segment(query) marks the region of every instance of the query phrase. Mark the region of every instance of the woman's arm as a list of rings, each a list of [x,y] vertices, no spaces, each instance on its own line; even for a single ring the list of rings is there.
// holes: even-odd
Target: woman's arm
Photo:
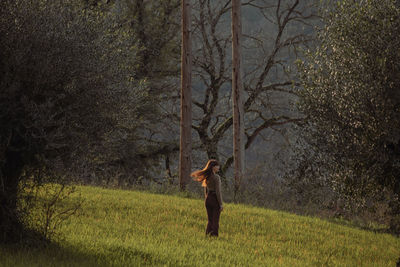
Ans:
[[[206,199],[207,196],[207,187],[203,187],[204,189],[204,195]]]

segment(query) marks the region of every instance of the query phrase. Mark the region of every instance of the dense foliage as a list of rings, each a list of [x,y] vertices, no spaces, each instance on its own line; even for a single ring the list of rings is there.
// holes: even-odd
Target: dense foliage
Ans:
[[[300,109],[308,118],[307,123],[302,127],[303,137],[302,142],[307,152],[298,158],[300,162],[295,176],[299,184],[312,184],[320,188],[329,188],[334,195],[333,199],[353,211],[363,211],[371,209],[377,212],[375,203],[379,202],[387,204],[387,212],[392,215],[392,228],[399,227],[394,218],[400,214],[399,205],[400,183],[400,21],[400,10],[392,0],[379,1],[373,0],[359,2],[343,0],[336,3],[333,10],[324,12],[325,25],[319,33],[319,47],[314,51],[310,52],[307,60],[300,64],[304,89],[301,93]]]
[[[97,170],[104,171],[103,166],[113,161],[116,152],[123,144],[135,154],[141,145],[135,142],[134,136],[143,122],[152,118],[143,111],[152,110],[155,115],[157,110],[152,107],[152,99],[146,87],[132,78],[132,69],[127,61],[131,52],[135,47],[130,45],[122,38],[117,40],[110,23],[103,14],[93,9],[86,9],[76,1],[55,2],[51,1],[2,1],[0,5],[0,183],[0,222],[1,242],[19,238],[23,227],[21,223],[25,214],[20,206],[23,193],[29,188],[54,180],[60,182],[61,177],[90,177],[92,172]],[[139,161],[131,165],[133,169],[138,166],[142,167]],[[30,202],[32,195],[23,203]]]

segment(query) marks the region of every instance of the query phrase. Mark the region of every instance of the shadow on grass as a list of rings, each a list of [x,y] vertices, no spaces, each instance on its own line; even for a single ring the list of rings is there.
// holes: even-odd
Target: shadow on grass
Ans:
[[[399,237],[399,235],[390,230],[389,226],[384,224],[380,224],[371,220],[361,219],[355,216],[352,218],[346,218],[345,216],[337,215],[333,213],[321,212],[314,212],[316,211],[311,212],[303,210],[299,210],[281,209],[283,210],[276,209],[276,211],[281,211],[300,216],[303,216],[313,218],[317,218],[321,220],[341,226],[343,226],[361,230],[378,234],[389,234],[396,237]]]
[[[98,266],[99,264],[98,258],[94,255],[80,253],[72,249],[62,247],[55,243],[45,245],[39,245],[38,247],[15,245],[1,245],[0,249],[0,253],[2,260],[2,266]]]
[[[332,217],[328,218],[323,219],[329,222],[342,226],[344,226],[361,230],[371,232],[378,234],[389,234],[395,236],[397,235],[389,230],[391,229],[387,226],[382,224],[372,223],[361,222],[356,220],[347,220],[343,218],[339,217]]]
[[[0,245],[0,266],[55,266],[59,267],[64,266],[128,266],[147,265],[151,266],[158,265],[169,265],[172,263],[164,260],[158,256],[134,248],[130,249],[122,246],[116,246],[105,248],[101,253],[85,252],[81,252],[82,248],[70,247],[62,246],[57,243],[53,242],[44,245],[41,243],[36,246],[16,245],[18,244],[8,245]]]

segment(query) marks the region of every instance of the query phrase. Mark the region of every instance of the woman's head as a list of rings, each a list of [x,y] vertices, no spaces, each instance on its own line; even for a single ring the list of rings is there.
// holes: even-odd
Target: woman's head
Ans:
[[[220,167],[220,166],[217,160],[211,159],[210,159],[202,170],[198,170],[192,173],[191,176],[194,177],[195,182],[196,181],[202,182],[202,186],[204,187],[207,185],[209,177],[214,173],[218,172]]]
[[[210,159],[207,163],[204,169],[205,170],[211,169],[212,171],[218,169],[218,171],[220,166],[218,162],[218,161],[214,159]]]

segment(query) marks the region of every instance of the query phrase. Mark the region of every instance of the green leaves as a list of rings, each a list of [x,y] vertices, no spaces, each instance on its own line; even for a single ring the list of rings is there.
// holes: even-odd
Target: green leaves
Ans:
[[[334,8],[325,11],[323,15],[325,24],[319,33],[319,45],[317,49],[309,53],[307,61],[298,63],[304,88],[301,93],[302,97],[300,108],[309,118],[309,124],[303,129],[309,144],[324,157],[323,168],[328,171],[330,181],[347,185],[340,189],[339,195],[350,195],[363,202],[362,200],[381,197],[378,188],[389,188],[393,194],[400,194],[400,179],[398,178],[400,157],[398,152],[388,148],[389,143],[397,149],[400,144],[400,117],[398,112],[400,88],[400,59],[399,55],[400,39],[400,9],[395,6],[395,1],[387,0],[383,1],[371,0],[359,2],[348,0],[337,1]]]

